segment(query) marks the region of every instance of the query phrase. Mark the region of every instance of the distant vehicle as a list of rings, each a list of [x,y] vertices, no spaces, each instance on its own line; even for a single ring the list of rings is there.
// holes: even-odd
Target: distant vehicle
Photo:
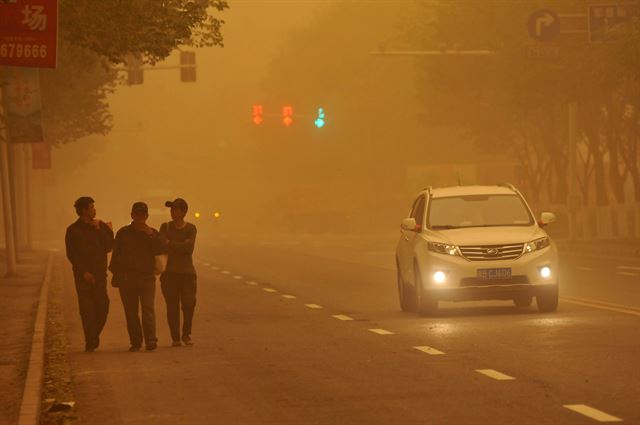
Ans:
[[[439,301],[455,301],[501,299],[511,299],[517,307],[529,307],[535,295],[538,309],[543,312],[556,311],[558,303],[558,256],[556,246],[542,227],[555,221],[555,214],[543,211],[540,222],[535,221],[532,211],[519,191],[511,185],[492,186],[461,186],[441,188],[428,188],[420,192],[414,202],[408,217],[401,222],[401,237],[396,250],[397,280],[400,304],[403,311],[416,311],[423,316],[437,313]]]

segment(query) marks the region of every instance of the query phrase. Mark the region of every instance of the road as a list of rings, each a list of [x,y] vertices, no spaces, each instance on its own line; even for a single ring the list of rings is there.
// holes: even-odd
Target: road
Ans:
[[[69,303],[71,354],[78,412],[83,423],[232,424],[589,424],[601,421],[640,422],[640,263],[563,255],[561,302],[557,313],[540,315],[535,308],[517,309],[509,302],[443,303],[439,317],[425,318],[399,311],[393,266],[393,247],[386,242],[318,239],[314,240],[223,244],[213,245],[201,240],[197,252],[199,276],[198,298],[193,347],[170,348],[161,295],[157,292],[157,313],[160,347],[156,352],[128,353],[122,308],[116,292],[111,291],[112,307],[100,350],[90,356],[81,352],[82,342],[75,304]],[[70,288],[68,300],[76,300]]]

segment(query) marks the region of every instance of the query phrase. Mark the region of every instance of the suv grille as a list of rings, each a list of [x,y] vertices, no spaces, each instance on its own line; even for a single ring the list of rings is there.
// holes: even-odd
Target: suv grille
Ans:
[[[467,246],[460,246],[459,248],[463,257],[471,261],[481,261],[504,260],[512,260],[517,258],[522,255],[524,244],[520,243],[521,244],[499,245]]]

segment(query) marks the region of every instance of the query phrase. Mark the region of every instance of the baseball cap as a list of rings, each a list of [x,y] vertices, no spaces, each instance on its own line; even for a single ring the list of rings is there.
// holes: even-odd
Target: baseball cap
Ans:
[[[166,207],[175,207],[184,211],[188,211],[188,205],[186,201],[182,198],[177,198],[173,201],[166,201],[165,204]]]
[[[138,201],[133,204],[131,210],[132,213],[144,213],[148,214],[148,207],[146,203]]]

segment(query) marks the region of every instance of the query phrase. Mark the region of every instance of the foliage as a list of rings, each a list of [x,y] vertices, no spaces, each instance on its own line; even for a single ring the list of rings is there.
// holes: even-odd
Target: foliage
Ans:
[[[60,7],[61,25],[64,29],[65,37],[73,43],[97,52],[115,63],[124,62],[128,54],[135,54],[143,56],[147,62],[154,63],[167,57],[172,51],[180,46],[206,47],[211,46],[223,46],[223,37],[221,31],[223,21],[209,14],[209,7],[221,12],[229,5],[223,0],[116,0],[103,1],[83,0],[63,0]]]

